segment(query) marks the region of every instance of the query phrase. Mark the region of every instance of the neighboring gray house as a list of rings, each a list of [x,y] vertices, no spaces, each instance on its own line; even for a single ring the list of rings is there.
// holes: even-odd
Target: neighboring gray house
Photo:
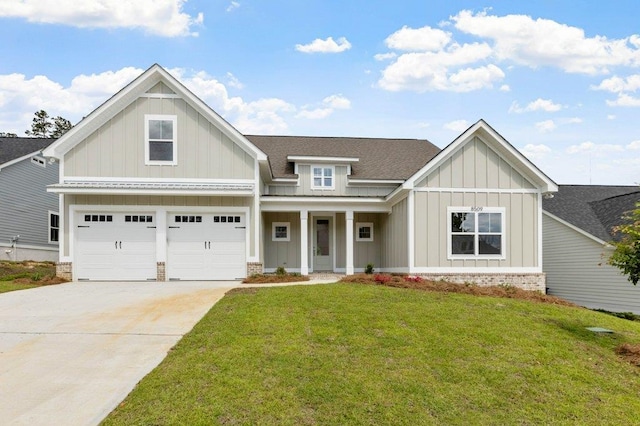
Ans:
[[[560,185],[559,190],[552,198],[543,200],[543,269],[547,276],[547,290],[549,294],[557,296],[589,308],[609,310],[615,312],[632,312],[640,315],[640,286],[634,286],[619,270],[607,264],[607,260],[614,249],[607,243],[615,239],[611,229],[622,222],[622,215],[635,208],[635,202],[640,200],[640,188],[636,186]]]
[[[42,150],[51,144],[54,139],[16,137],[12,138],[0,137],[0,259],[9,260],[46,260],[55,261],[58,257],[58,240],[59,232],[58,199],[56,195],[47,192],[46,187],[58,181],[58,164],[48,162],[42,155]]]
[[[160,66],[154,65],[90,114],[43,152],[60,162],[60,180],[48,189],[60,196],[60,255],[57,274],[72,279],[109,280],[212,280],[234,279],[284,266],[288,271],[354,273],[372,262],[379,271],[402,272],[463,282],[506,283],[543,291],[542,254],[542,197],[557,190],[557,185],[481,119],[442,150],[425,140],[267,136],[244,136]]]

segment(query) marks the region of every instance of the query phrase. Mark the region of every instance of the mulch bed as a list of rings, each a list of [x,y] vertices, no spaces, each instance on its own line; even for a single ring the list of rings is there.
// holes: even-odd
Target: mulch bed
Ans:
[[[401,288],[408,288],[426,291],[443,292],[516,299],[520,299],[550,304],[576,307],[577,305],[560,298],[544,294],[539,292],[523,290],[513,286],[480,286],[473,284],[462,284],[447,282],[426,280],[419,277],[404,275],[374,274],[357,274],[344,277],[341,281],[345,282],[387,286]]]
[[[241,283],[252,284],[261,284],[282,283],[295,282],[306,281],[310,281],[308,276],[289,274],[255,274],[251,276],[244,279]]]

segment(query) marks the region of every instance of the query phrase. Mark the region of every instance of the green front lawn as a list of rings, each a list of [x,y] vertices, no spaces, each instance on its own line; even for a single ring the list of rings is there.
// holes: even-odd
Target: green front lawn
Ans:
[[[637,424],[640,407],[640,370],[615,354],[615,348],[622,343],[640,343],[640,324],[584,309],[507,299],[353,284],[238,289],[224,297],[169,354],[163,363],[145,378],[103,424],[114,425],[219,424],[223,425],[248,424],[308,425],[381,424],[520,424]],[[584,329],[592,325],[616,330],[614,335],[597,335]]]

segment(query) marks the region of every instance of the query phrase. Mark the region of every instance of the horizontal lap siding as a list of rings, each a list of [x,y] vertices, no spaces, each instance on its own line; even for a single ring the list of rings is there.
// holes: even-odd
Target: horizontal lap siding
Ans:
[[[182,99],[161,99],[139,98],[76,146],[65,155],[65,176],[153,178],[165,179],[176,178],[215,179],[254,179],[254,161],[252,157]],[[177,116],[177,166],[153,166],[145,165],[145,114],[164,114]]]
[[[552,218],[543,214],[543,270],[546,274],[548,293],[560,297],[586,307],[603,309],[618,312],[633,312],[640,315],[640,286],[634,286],[617,269],[605,264],[611,252],[600,244]]]
[[[0,241],[9,245],[11,237],[19,235],[18,245],[31,245],[47,247],[57,247],[57,244],[48,244],[48,211],[58,212],[58,198],[56,194],[46,192],[46,186],[58,182],[58,164],[47,164],[43,167],[32,163],[29,158],[0,170]]]

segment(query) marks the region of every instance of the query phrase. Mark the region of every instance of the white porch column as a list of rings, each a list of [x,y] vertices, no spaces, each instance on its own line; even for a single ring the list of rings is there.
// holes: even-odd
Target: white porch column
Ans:
[[[346,274],[350,275],[354,274],[354,258],[353,253],[354,231],[354,212],[349,210],[345,212],[346,220],[346,232],[345,236],[346,240]]]
[[[300,214],[300,271],[301,275],[309,275],[308,256],[308,210],[301,210]]]

